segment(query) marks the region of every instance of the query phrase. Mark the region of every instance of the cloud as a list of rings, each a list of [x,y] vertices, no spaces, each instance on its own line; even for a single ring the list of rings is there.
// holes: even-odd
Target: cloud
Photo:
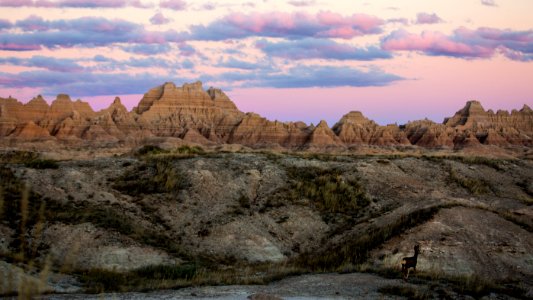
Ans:
[[[349,67],[321,66],[300,66],[291,68],[286,73],[275,73],[269,70],[264,71],[244,72],[229,72],[207,79],[218,81],[242,82],[242,87],[259,87],[282,88],[298,88],[321,87],[333,87],[350,86],[354,87],[385,86],[397,81],[405,79],[396,75],[387,73],[377,68],[372,68],[367,71]]]
[[[166,75],[158,75],[146,73],[134,75],[130,73],[111,73],[107,74],[83,72],[77,73],[71,73],[47,71],[30,71],[26,72],[22,72],[16,75],[0,72],[0,87],[18,88],[29,87],[42,89],[42,94],[49,95],[53,95],[61,93],[67,93],[74,97],[105,95],[136,94],[140,94],[145,93],[148,89],[167,81],[183,82],[192,80],[187,78],[178,78]]]
[[[251,36],[266,37],[282,37],[291,39],[295,39],[308,37],[337,38],[350,39],[357,36],[380,33],[382,31],[381,26],[384,22],[380,19],[376,17],[364,14],[356,14],[346,17],[336,13],[328,12],[321,12],[316,14],[298,13],[289,13],[276,12],[272,13],[253,13],[249,14],[237,13],[233,13],[215,21],[206,26],[202,25],[192,26],[191,31],[190,38],[200,40],[212,40],[216,41],[220,40],[251,37]]]
[[[60,0],[56,1],[42,0],[0,0],[0,7],[44,7],[67,8],[110,8],[133,7],[146,8],[151,6],[144,4],[138,0]]]
[[[423,12],[417,14],[416,24],[433,24],[440,23],[443,21],[437,14],[433,13],[434,14],[424,13]]]
[[[48,21],[36,16],[32,16],[28,18],[17,22],[14,26],[22,32],[12,33],[0,33],[0,50],[22,51],[25,50],[40,50],[43,46],[49,48],[78,46],[87,47],[102,46],[117,43],[148,44],[164,44],[170,42],[181,42],[184,35],[172,30],[166,31],[146,31],[142,25],[123,20],[117,19],[112,20],[96,17],[84,17],[76,19]]]
[[[167,44],[138,44],[134,45],[121,47],[121,49],[127,52],[138,54],[147,55],[152,55],[157,54],[168,53],[172,48]]]
[[[428,32],[426,31],[419,35],[409,33],[404,30],[397,30],[382,39],[382,49],[392,51],[420,51],[428,55],[447,56],[463,58],[490,58],[496,53],[514,53],[506,55],[509,58],[518,60],[522,57],[527,60],[528,55],[533,53],[533,30],[521,31],[504,30],[492,28],[480,28],[476,30],[472,30],[462,27],[454,31],[453,35],[448,36],[438,32]]]
[[[161,0],[159,5],[161,8],[165,8],[175,10],[184,10],[186,7],[187,6],[185,1],[179,0],[163,0],[162,2]]]
[[[3,19],[0,19],[0,30],[8,29],[12,27],[13,26],[11,22],[7,20]]]
[[[408,19],[406,18],[390,18],[392,19],[387,19],[387,23],[399,23],[404,25],[408,25],[409,23]]]
[[[131,58],[123,60],[118,60],[107,57],[103,55],[97,55],[90,59],[83,58],[75,59],[58,58],[47,56],[42,56],[38,55],[30,58],[18,58],[14,57],[0,58],[0,65],[9,65],[31,67],[41,68],[52,71],[59,72],[69,72],[73,73],[80,72],[104,72],[120,70],[126,70],[134,68],[146,68],[179,69],[183,67],[179,62],[155,57]],[[97,63],[86,67],[80,64],[80,62],[93,62]]]
[[[207,3],[203,5],[202,8],[202,9],[207,10],[214,10],[217,6],[215,4],[211,3]]]
[[[307,38],[307,39],[283,41],[275,43],[262,40],[256,43],[256,46],[268,55],[290,59],[311,59],[315,58],[324,59],[347,60],[357,60],[368,61],[378,59],[389,59],[393,56],[388,52],[373,46],[365,48],[360,48],[345,44],[341,44],[328,39],[319,39]]]
[[[120,70],[126,70],[134,68],[144,68],[142,69],[150,68],[173,69],[182,69],[182,64],[176,61],[169,60],[157,57],[130,58],[125,60],[118,60],[114,59],[101,55],[97,55],[93,57],[92,61],[97,62],[97,65],[86,68],[86,71],[91,72],[106,72]]]
[[[31,67],[43,68],[48,70],[60,72],[79,72],[83,70],[83,67],[76,62],[76,60],[70,59],[58,58],[42,56],[33,56],[32,58],[26,59],[12,57],[4,58],[0,58],[0,64]]]
[[[494,0],[481,0],[481,4],[487,6],[493,6],[493,7],[497,6],[497,5]]]
[[[288,1],[289,4],[297,7],[301,7],[310,6],[316,3],[314,2],[316,1],[308,0],[295,0],[291,1]]]
[[[402,79],[402,77],[384,72],[379,69],[372,69],[368,71],[363,71],[359,69],[347,67],[317,66],[319,67],[304,66],[291,68],[287,74],[273,74],[265,77],[257,82],[257,86],[280,88],[297,88],[320,87],[334,87],[347,86],[356,87],[379,86],[385,86]]]
[[[190,69],[194,68],[194,63],[188,59],[185,59],[182,63],[182,68],[186,69]]]
[[[161,12],[157,12],[155,15],[150,18],[150,22],[153,24],[158,25],[166,24],[170,22],[171,20],[165,17],[164,16]]]
[[[188,44],[183,42],[178,45],[179,51],[180,49],[180,54],[184,56],[191,56],[195,54],[196,54],[196,49],[192,46]]]
[[[269,64],[261,63],[253,63],[235,59],[235,58],[231,57],[230,58],[217,64],[217,67],[231,68],[236,69],[248,70],[265,69],[271,69],[271,68]]]

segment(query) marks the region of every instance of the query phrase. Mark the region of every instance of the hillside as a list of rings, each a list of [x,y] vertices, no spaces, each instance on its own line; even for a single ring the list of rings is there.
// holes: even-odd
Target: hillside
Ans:
[[[532,165],[530,160],[424,156],[370,156],[236,152],[230,153],[207,151],[197,147],[185,146],[169,150],[146,146],[127,155],[94,159],[54,161],[30,152],[3,151],[1,170],[0,272],[5,280],[0,287],[1,292],[33,293],[31,282],[41,282],[39,291],[117,291],[174,288],[193,285],[262,284],[291,275],[328,272],[357,272],[347,277],[324,276],[340,289],[352,282],[348,278],[381,283],[369,286],[372,295],[423,295],[436,298],[456,298],[460,295],[482,296],[492,292],[500,297],[532,297],[533,257]],[[415,244],[422,246],[417,271],[406,283],[400,279],[399,264],[401,257],[411,255]],[[295,286],[313,282],[313,277],[294,277]],[[289,290],[264,288],[274,294],[290,296]],[[305,287],[301,287],[301,295],[306,295]]]

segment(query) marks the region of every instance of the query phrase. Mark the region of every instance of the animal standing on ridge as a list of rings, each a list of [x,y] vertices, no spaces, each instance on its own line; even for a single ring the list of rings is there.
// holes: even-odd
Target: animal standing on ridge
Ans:
[[[413,272],[416,272],[417,259],[419,252],[420,245],[415,245],[414,248],[414,256],[402,258],[401,264],[402,266],[402,271],[404,280],[407,280],[409,275],[409,269],[413,267]]]

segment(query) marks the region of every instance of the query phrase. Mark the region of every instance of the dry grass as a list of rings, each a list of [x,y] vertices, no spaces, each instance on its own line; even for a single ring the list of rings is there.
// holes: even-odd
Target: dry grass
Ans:
[[[403,232],[408,229],[428,221],[441,209],[456,206],[453,204],[446,204],[446,205],[424,208],[399,217],[392,223],[379,227],[375,226],[371,227],[364,233],[347,237],[342,241],[324,250],[307,253],[302,254],[296,261],[297,265],[316,271],[333,271],[337,270],[341,267],[349,264],[354,265],[360,265],[366,261],[371,250],[372,250],[389,239]]]
[[[449,181],[457,184],[466,189],[471,193],[476,195],[485,194],[491,190],[489,184],[486,182],[475,178],[471,178],[458,174],[454,169],[450,169],[448,177]]]
[[[305,270],[288,264],[274,264],[268,263],[252,265],[235,265],[222,267],[210,266],[206,264],[198,263],[189,263],[189,264],[170,266],[166,265],[162,266],[150,266],[127,272],[115,272],[107,270],[91,270],[78,273],[87,288],[87,292],[95,293],[108,292],[143,291],[158,289],[173,289],[191,286],[212,285],[241,285],[264,284],[293,275],[299,275],[305,273]]]
[[[46,283],[51,267],[49,260],[40,256],[37,240],[41,239],[45,222],[45,207],[43,201],[36,201],[38,197],[30,191],[29,187],[17,180],[8,168],[0,167],[0,219],[4,225],[15,229],[16,235],[7,253],[0,253],[0,258],[6,262],[16,263],[22,266],[22,271],[13,265],[1,269],[8,274],[0,274],[0,278],[5,282],[0,283],[0,294],[17,294],[19,299],[28,299],[47,291]],[[32,276],[26,274],[36,274]]]

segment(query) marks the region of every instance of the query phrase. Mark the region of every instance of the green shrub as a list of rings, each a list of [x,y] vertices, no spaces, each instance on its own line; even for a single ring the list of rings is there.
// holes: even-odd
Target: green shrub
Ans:
[[[56,161],[47,159],[34,159],[36,160],[32,160],[25,163],[25,166],[29,168],[40,169],[58,169],[59,165]]]
[[[143,278],[172,280],[179,279],[192,279],[196,274],[198,269],[198,265],[194,263],[187,263],[189,264],[175,265],[154,265],[141,268],[134,271],[135,275]]]
[[[14,150],[12,151],[4,151],[0,152],[0,162],[5,163],[24,163],[35,160],[39,158],[39,154],[35,152],[27,151]]]
[[[176,152],[182,154],[205,154],[205,153],[204,149],[198,146],[193,146],[185,145],[176,149]]]
[[[149,155],[153,155],[163,153],[168,153],[168,151],[163,149],[158,146],[152,145],[145,145],[138,149],[135,154],[140,156]]]
[[[185,183],[183,178],[172,164],[172,160],[168,159],[160,159],[158,160],[151,160],[131,170],[126,172],[120,177],[114,180],[113,188],[132,196],[146,194],[177,192]]]

